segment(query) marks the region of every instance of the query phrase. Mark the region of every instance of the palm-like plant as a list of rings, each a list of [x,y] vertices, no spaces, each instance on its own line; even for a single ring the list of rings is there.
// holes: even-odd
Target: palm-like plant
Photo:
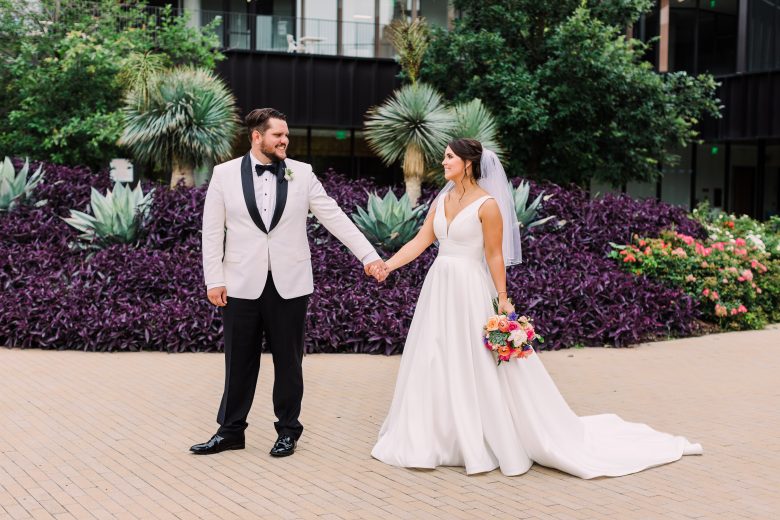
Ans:
[[[497,140],[498,128],[496,120],[487,108],[482,104],[481,100],[475,99],[454,105],[451,109],[455,121],[455,125],[447,139],[470,138],[480,141],[484,148],[492,150],[502,160],[505,152]],[[441,168],[435,162],[425,171],[424,180],[428,183],[435,185],[443,185],[445,181],[442,175]]]
[[[366,139],[370,148],[389,166],[403,157],[402,167],[407,191],[412,205],[416,205],[421,193],[421,183],[426,163],[431,163],[439,159],[456,124],[454,115],[444,104],[441,95],[432,86],[422,83],[404,86],[394,92],[386,102],[369,110],[365,124]]]
[[[165,70],[165,56],[148,51],[143,53],[135,52],[131,53],[126,59],[123,66],[117,78],[127,92],[136,91],[135,96],[143,106],[148,106],[150,101],[154,78],[160,74]]]
[[[419,72],[424,56],[429,44],[430,29],[424,17],[418,17],[411,21],[404,17],[393,21],[388,28],[387,34],[398,55],[398,59],[402,69],[406,74],[411,84],[415,84],[419,76]]]
[[[470,101],[459,103],[452,108],[456,119],[456,127],[451,138],[470,138],[475,139],[481,142],[484,148],[490,149],[501,159],[503,159],[504,151],[497,139],[498,131],[498,125],[496,119],[479,99],[476,98]]]
[[[143,161],[151,161],[163,168],[172,168],[171,187],[175,187],[182,178],[187,186],[194,185],[194,168],[203,162],[224,160],[230,157],[232,143],[238,128],[235,101],[227,86],[210,71],[191,67],[181,67],[153,75],[147,88],[136,88],[127,93],[124,110],[124,131],[118,143],[128,146],[135,157]]]

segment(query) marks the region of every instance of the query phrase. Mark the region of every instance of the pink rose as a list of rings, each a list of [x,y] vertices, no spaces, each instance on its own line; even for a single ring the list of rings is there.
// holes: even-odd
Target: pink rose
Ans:
[[[498,330],[502,332],[506,332],[508,331],[509,321],[506,317],[502,316],[503,317],[499,317],[498,324]]]

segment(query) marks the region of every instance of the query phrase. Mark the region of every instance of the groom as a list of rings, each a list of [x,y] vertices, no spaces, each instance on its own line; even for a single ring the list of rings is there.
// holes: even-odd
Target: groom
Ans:
[[[208,299],[213,304],[222,308],[226,367],[224,390],[217,418],[220,428],[209,441],[190,447],[195,454],[211,454],[245,447],[246,420],[254,397],[259,370],[261,344],[263,336],[273,357],[274,371],[273,402],[278,437],[270,452],[272,456],[281,457],[293,454],[303,429],[299,419],[303,389],[302,364],[305,320],[308,298],[313,291],[313,279],[307,231],[307,218],[309,211],[363,263],[365,271],[384,272],[385,266],[372,246],[323,188],[308,164],[286,158],[289,137],[286,116],[272,107],[252,110],[244,119],[252,147],[247,155],[215,166],[205,201],[202,232],[203,267]]]

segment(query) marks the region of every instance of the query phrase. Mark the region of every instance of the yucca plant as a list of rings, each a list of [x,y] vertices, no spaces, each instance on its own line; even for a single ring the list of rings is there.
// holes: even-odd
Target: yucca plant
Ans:
[[[132,52],[126,59],[117,77],[126,92],[136,91],[135,94],[137,100],[144,106],[148,107],[151,99],[154,79],[165,71],[166,58],[162,55],[148,51],[143,53],[137,52]]]
[[[513,187],[511,181],[508,188],[513,192],[514,203],[521,234],[525,234],[531,228],[542,225],[556,217],[550,216],[540,219],[536,218],[542,202],[548,200],[552,195],[545,196],[543,191],[528,205],[528,201],[530,190],[530,184],[526,181],[522,181],[517,188]]]
[[[403,158],[402,166],[407,193],[412,206],[416,205],[421,193],[421,182],[427,164],[440,161],[449,138],[456,125],[453,112],[444,105],[441,95],[432,86],[422,83],[400,87],[385,103],[369,110],[365,124],[366,140],[369,146],[388,166]]]
[[[235,100],[227,86],[210,71],[192,67],[179,67],[174,69],[154,74],[148,81],[140,83],[126,95],[124,111],[124,130],[118,144],[128,146],[135,157],[142,161],[151,161],[159,167],[172,169],[171,187],[175,187],[182,178],[187,186],[195,185],[194,170],[197,165],[224,160],[231,156],[233,139],[238,129]]]
[[[470,138],[475,139],[481,142],[484,148],[490,149],[502,160],[505,153],[498,141],[498,125],[495,118],[484,104],[477,98],[470,101],[459,103],[452,107],[456,121],[456,126],[452,134],[451,138]]]
[[[154,189],[144,196],[140,183],[132,190],[121,183],[116,183],[113,190],[108,190],[105,196],[101,195],[96,189],[92,188],[91,195],[91,208],[94,216],[75,210],[70,210],[71,216],[62,220],[83,233],[77,237],[89,243],[85,245],[75,244],[79,247],[101,249],[116,243],[133,243],[136,239],[140,230],[147,222]]]
[[[41,165],[28,179],[29,167],[28,159],[17,174],[10,159],[6,156],[0,168],[0,211],[8,211],[14,208],[19,202],[32,200],[32,191],[43,181],[43,170]],[[39,201],[37,205],[45,203],[45,201]]]
[[[387,36],[397,53],[400,66],[408,78],[411,84],[415,84],[418,78],[421,65],[430,41],[430,29],[424,17],[418,17],[412,20],[403,17],[395,20],[388,26]]]
[[[502,160],[504,156],[504,151],[498,141],[498,126],[495,118],[479,99],[476,98],[470,101],[457,104],[450,108],[455,121],[455,125],[448,136],[448,140],[459,138],[471,138],[480,141],[484,148],[492,150]],[[441,186],[445,182],[441,168],[437,161],[425,172],[424,179],[427,183]]]
[[[387,252],[396,251],[415,236],[423,221],[427,205],[423,204],[413,207],[407,193],[398,199],[392,190],[388,189],[387,193],[383,199],[377,193],[370,193],[367,205],[367,211],[357,205],[357,213],[353,213],[351,216],[356,225],[373,244]]]

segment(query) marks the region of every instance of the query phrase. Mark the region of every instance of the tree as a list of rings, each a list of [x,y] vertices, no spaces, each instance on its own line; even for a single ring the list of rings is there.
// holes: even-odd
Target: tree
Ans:
[[[443,151],[456,124],[454,114],[444,105],[441,95],[428,84],[418,83],[404,86],[394,92],[386,102],[369,110],[365,124],[366,139],[369,146],[387,165],[392,164],[403,158],[402,166],[407,192],[412,205],[416,205],[421,193],[421,185],[426,166],[442,156]]]
[[[121,132],[121,108],[125,85],[120,79],[121,72],[134,65],[131,56],[155,53],[166,66],[191,64],[212,69],[222,56],[217,49],[219,43],[211,25],[201,28],[189,27],[186,17],[175,16],[170,7],[151,15],[142,3],[122,4],[113,0],[101,0],[97,2],[48,0],[37,2],[20,2],[16,0],[0,0],[0,154],[23,156],[69,164],[84,164],[95,167],[103,166],[120,152],[116,142]]]
[[[506,145],[512,174],[586,185],[592,177],[618,185],[630,180],[648,181],[657,178],[659,161],[669,165],[678,158],[668,151],[671,144],[685,146],[697,137],[695,127],[702,114],[720,115],[714,80],[709,74],[691,78],[684,73],[658,75],[642,58],[648,47],[640,41],[625,39],[625,28],[651,7],[650,0],[456,0],[455,6],[463,12],[453,31],[435,30],[421,72],[422,80],[430,82],[455,102],[479,97],[498,119],[501,141]]]
[[[159,168],[172,169],[171,184],[172,189],[183,179],[186,186],[194,186],[194,167],[208,161],[217,161],[229,158],[232,150],[232,143],[238,129],[235,101],[227,86],[210,71],[191,67],[178,67],[171,70],[156,73],[129,92],[125,100],[123,131],[119,144],[128,146],[137,159],[154,162]]]
[[[428,46],[429,28],[424,18],[418,18],[410,22],[404,19],[394,21],[390,28],[390,38],[398,54],[403,76],[409,80],[410,84],[396,90],[386,102],[369,110],[366,117],[366,139],[369,146],[388,166],[403,158],[402,165],[407,193],[413,206],[418,203],[423,179],[438,185],[443,180],[437,168],[448,140],[464,137],[477,139],[501,156],[504,152],[497,140],[497,123],[479,99],[473,99],[450,107],[445,104],[440,93],[430,85],[417,81],[423,57]]]

